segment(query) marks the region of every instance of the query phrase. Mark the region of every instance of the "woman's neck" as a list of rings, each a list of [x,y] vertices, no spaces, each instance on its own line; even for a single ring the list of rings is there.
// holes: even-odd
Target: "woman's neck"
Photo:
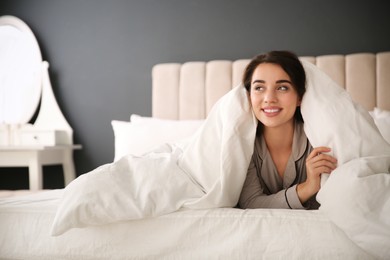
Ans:
[[[290,121],[292,122],[280,127],[265,127],[264,125],[263,132],[263,136],[269,150],[278,151],[280,151],[291,150],[293,142],[294,130],[294,121]]]

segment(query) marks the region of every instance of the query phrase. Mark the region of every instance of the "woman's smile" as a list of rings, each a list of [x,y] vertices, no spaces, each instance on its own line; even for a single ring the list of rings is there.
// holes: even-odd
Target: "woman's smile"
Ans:
[[[262,108],[262,110],[267,117],[273,117],[278,115],[282,110],[282,108],[276,107],[264,107],[266,108]]]

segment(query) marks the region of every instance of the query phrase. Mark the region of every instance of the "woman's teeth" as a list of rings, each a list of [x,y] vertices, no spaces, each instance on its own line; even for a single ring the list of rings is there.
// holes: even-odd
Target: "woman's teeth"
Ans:
[[[281,110],[279,109],[263,109],[264,112],[269,113],[273,113],[278,112]]]

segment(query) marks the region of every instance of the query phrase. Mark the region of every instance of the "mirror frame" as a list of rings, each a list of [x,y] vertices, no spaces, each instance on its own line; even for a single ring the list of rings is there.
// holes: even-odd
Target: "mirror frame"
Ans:
[[[22,33],[23,36],[29,41],[22,47],[29,46],[27,50],[31,55],[31,64],[38,67],[31,68],[33,69],[30,76],[31,76],[32,82],[28,86],[24,86],[24,89],[29,91],[21,91],[23,87],[20,89],[15,90],[21,92],[29,96],[20,99],[23,101],[28,100],[28,102],[23,103],[24,108],[16,107],[18,111],[14,119],[12,115],[0,115],[0,123],[11,124],[25,124],[29,122],[38,108],[42,92],[42,57],[38,43],[32,31],[26,23],[15,16],[7,15],[5,16],[0,16],[0,26],[12,26]],[[12,108],[7,107],[7,103],[0,100],[0,109],[4,111],[12,111],[15,107],[9,106]],[[4,88],[7,92],[12,90]]]

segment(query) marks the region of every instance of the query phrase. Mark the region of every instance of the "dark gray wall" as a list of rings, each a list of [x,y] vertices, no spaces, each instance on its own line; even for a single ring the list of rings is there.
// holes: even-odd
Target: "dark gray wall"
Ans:
[[[182,62],[192,60],[230,59],[249,58],[260,52],[276,49],[290,49],[301,55],[344,54],[356,52],[377,52],[390,50],[390,20],[388,1],[297,0],[293,1],[267,0],[248,1],[226,0],[109,0],[1,0],[0,5],[0,15],[14,15],[25,21],[34,32],[40,44],[44,59],[50,62],[50,73],[54,91],[63,112],[75,131],[75,142],[83,145],[83,150],[75,152],[75,160],[78,176],[102,164],[111,162],[114,155],[114,140],[110,120],[128,120],[131,112],[146,116],[151,116],[151,69],[154,64],[165,62]],[[45,176],[45,188],[62,186],[61,174]],[[3,172],[0,177],[3,185],[13,177]],[[56,168],[47,171],[57,172]]]

